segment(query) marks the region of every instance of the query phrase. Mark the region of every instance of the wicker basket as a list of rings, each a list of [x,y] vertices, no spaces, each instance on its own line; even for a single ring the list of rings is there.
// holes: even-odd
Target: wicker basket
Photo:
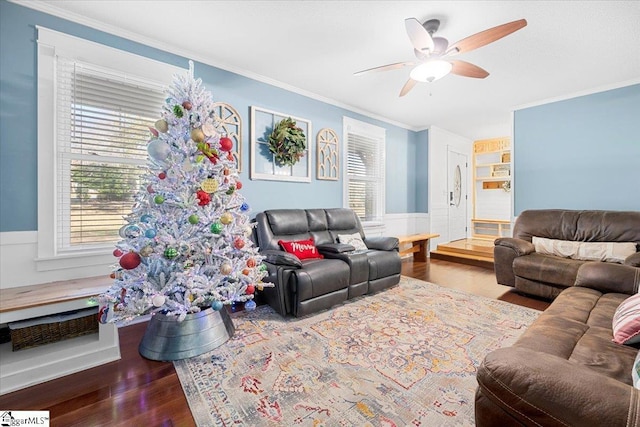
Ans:
[[[62,315],[37,319],[35,324],[29,326],[21,327],[21,322],[13,323],[9,324],[12,346],[13,351],[30,348],[98,332],[98,314],[96,309],[89,309],[89,313],[81,312],[66,313]],[[32,319],[31,323],[35,323]],[[70,317],[65,320],[65,317]]]

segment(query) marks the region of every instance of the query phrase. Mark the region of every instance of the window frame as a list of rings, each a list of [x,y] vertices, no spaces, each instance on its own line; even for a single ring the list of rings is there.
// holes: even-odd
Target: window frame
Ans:
[[[350,178],[348,173],[349,167],[348,159],[349,145],[349,134],[356,134],[369,138],[378,140],[378,149],[380,157],[380,176],[377,181],[378,197],[376,205],[376,220],[365,221],[361,220],[363,227],[379,227],[384,225],[384,219],[386,207],[385,200],[386,178],[385,162],[386,158],[386,129],[375,125],[344,116],[343,119],[343,139],[344,143],[343,154],[343,207],[349,208],[349,186]]]
[[[130,75],[153,84],[166,87],[176,73],[185,72],[181,68],[97,43],[72,36],[37,25],[37,100],[38,192],[38,237],[36,265],[38,271],[46,271],[109,264],[113,263],[112,248],[106,246],[97,248],[59,251],[57,243],[58,215],[58,189],[62,178],[57,163],[57,115],[56,58],[60,56],[75,59],[84,63]]]

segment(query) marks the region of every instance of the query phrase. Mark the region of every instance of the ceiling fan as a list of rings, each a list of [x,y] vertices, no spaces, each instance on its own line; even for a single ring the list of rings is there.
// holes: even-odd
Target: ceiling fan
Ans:
[[[497,26],[472,35],[461,40],[450,46],[447,39],[433,36],[438,30],[440,23],[439,19],[431,19],[421,24],[416,18],[406,18],[405,27],[410,40],[413,45],[417,61],[395,63],[363,70],[353,74],[357,76],[370,72],[385,71],[403,68],[409,66],[415,66],[410,73],[410,77],[401,90],[399,97],[405,96],[418,82],[431,82],[439,79],[450,73],[466,77],[479,78],[485,78],[489,75],[487,71],[473,64],[459,60],[449,60],[448,58],[458,54],[468,52],[498,40],[526,26],[528,21],[522,19]]]

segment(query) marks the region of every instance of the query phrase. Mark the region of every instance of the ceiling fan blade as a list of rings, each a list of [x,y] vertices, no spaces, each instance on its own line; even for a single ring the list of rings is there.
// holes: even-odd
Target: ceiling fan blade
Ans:
[[[386,71],[403,68],[403,67],[410,66],[414,65],[414,62],[398,62],[400,63],[395,63],[377,67],[372,68],[364,70],[354,73],[354,76],[358,76],[364,74],[364,73],[373,72]]]
[[[448,62],[450,62],[453,66],[450,73],[466,77],[479,78],[486,78],[489,74],[487,71],[475,65],[465,61],[456,60],[452,60]]]
[[[415,49],[420,52],[424,53],[429,52],[433,52],[435,46],[432,38],[428,32],[418,20],[414,18],[407,18],[405,21],[405,27],[408,35]]]
[[[417,81],[410,78],[409,79],[405,84],[401,90],[399,96],[402,97],[404,96],[416,85]]]
[[[516,21],[511,22],[494,27],[475,34],[461,40],[453,44],[446,52],[447,55],[454,55],[470,51],[486,45],[502,38],[526,26],[527,22],[524,18]]]

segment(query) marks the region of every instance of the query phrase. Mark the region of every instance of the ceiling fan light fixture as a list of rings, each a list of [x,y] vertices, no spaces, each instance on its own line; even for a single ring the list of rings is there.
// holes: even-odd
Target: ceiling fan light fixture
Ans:
[[[432,60],[419,65],[410,72],[410,77],[414,80],[421,82],[432,82],[441,78],[449,74],[452,68],[452,64],[443,60]]]

